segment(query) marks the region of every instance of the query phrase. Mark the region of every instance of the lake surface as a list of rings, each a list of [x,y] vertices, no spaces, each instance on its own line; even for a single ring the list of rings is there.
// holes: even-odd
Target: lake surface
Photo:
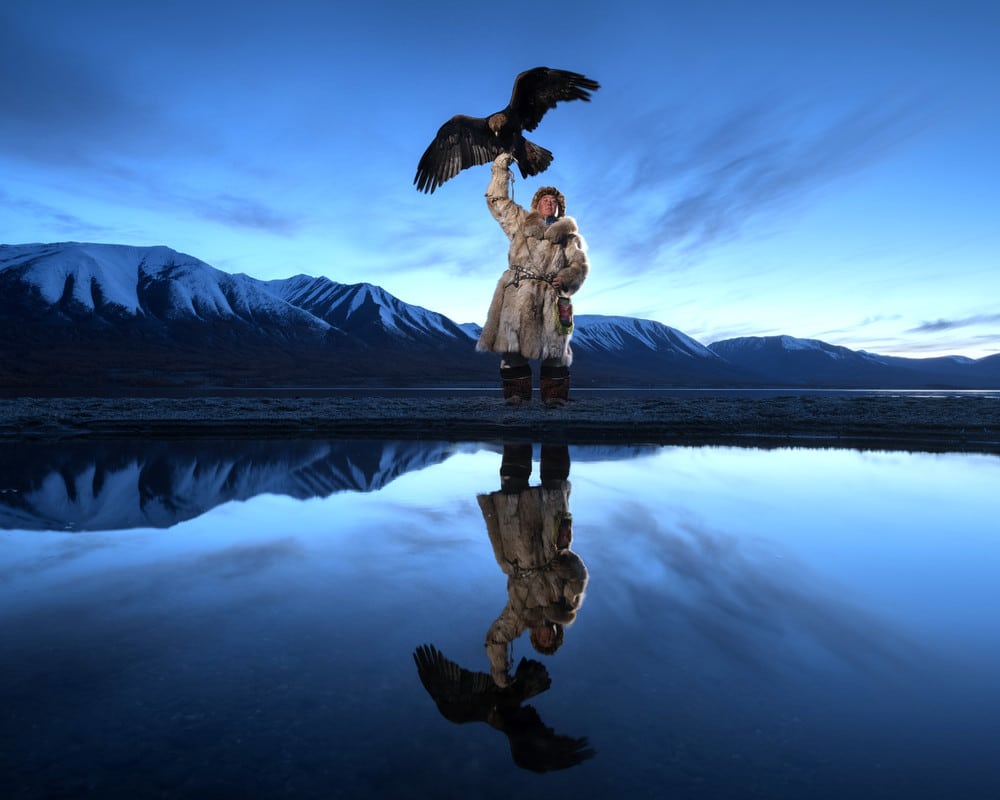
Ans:
[[[0,798],[371,797],[1000,798],[1000,498],[1000,457],[976,454],[705,447],[549,447],[467,443],[200,440],[196,442],[4,443],[0,450]],[[524,627],[561,631],[563,642],[552,655],[536,652]]]

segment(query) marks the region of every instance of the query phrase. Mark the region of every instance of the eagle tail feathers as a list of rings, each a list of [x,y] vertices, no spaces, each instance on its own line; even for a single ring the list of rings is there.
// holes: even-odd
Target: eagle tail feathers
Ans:
[[[552,162],[554,157],[552,152],[526,139],[524,141],[524,157],[517,160],[523,178],[539,174],[545,171],[549,167]]]

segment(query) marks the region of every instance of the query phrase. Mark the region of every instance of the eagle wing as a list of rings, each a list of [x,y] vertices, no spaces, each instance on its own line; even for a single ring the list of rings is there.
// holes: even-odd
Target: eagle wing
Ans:
[[[511,98],[507,110],[510,116],[516,119],[523,130],[533,131],[537,126],[546,112],[556,106],[559,102],[575,100],[590,101],[590,93],[600,88],[599,83],[575,72],[544,67],[537,67],[519,74],[515,80]]]
[[[556,733],[553,728],[546,726],[532,705],[520,707],[505,716],[503,729],[508,738],[513,760],[520,767],[536,772],[545,772],[570,768],[594,757],[597,753],[590,747],[587,737],[573,737]]]
[[[418,190],[429,193],[466,168],[491,162],[500,154],[501,149],[488,127],[486,119],[462,115],[456,115],[443,125],[420,159],[414,181]]]
[[[485,721],[496,700],[497,688],[490,674],[468,671],[447,658],[432,645],[420,645],[413,654],[420,680],[444,717],[454,723]]]

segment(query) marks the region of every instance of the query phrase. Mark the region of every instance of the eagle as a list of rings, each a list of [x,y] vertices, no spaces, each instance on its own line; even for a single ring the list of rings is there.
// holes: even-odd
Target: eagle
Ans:
[[[509,104],[502,110],[483,118],[460,115],[454,116],[443,125],[420,159],[414,180],[417,190],[429,193],[466,168],[491,162],[502,153],[510,153],[516,160],[523,178],[544,172],[553,160],[553,153],[524,138],[523,131],[534,131],[546,112],[560,102],[574,100],[591,101],[590,93],[600,88],[599,83],[579,73],[545,67],[537,67],[519,74],[515,80]]]
[[[468,671],[447,658],[432,644],[418,646],[413,654],[420,680],[444,717],[454,723],[483,722],[507,735],[513,761],[520,767],[538,773],[571,768],[596,755],[586,737],[578,738],[558,734],[550,727],[546,726],[532,705],[523,705],[524,701],[549,689],[552,682],[543,664],[522,657],[509,687],[499,688],[488,673]]]

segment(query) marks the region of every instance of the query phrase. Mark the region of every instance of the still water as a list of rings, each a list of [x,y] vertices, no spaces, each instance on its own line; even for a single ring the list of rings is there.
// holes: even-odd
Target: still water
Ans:
[[[1000,498],[1000,457],[986,455],[810,449],[568,447],[400,442],[6,443],[0,450],[0,792],[3,798],[531,798],[535,797],[836,798],[1000,798]]]

